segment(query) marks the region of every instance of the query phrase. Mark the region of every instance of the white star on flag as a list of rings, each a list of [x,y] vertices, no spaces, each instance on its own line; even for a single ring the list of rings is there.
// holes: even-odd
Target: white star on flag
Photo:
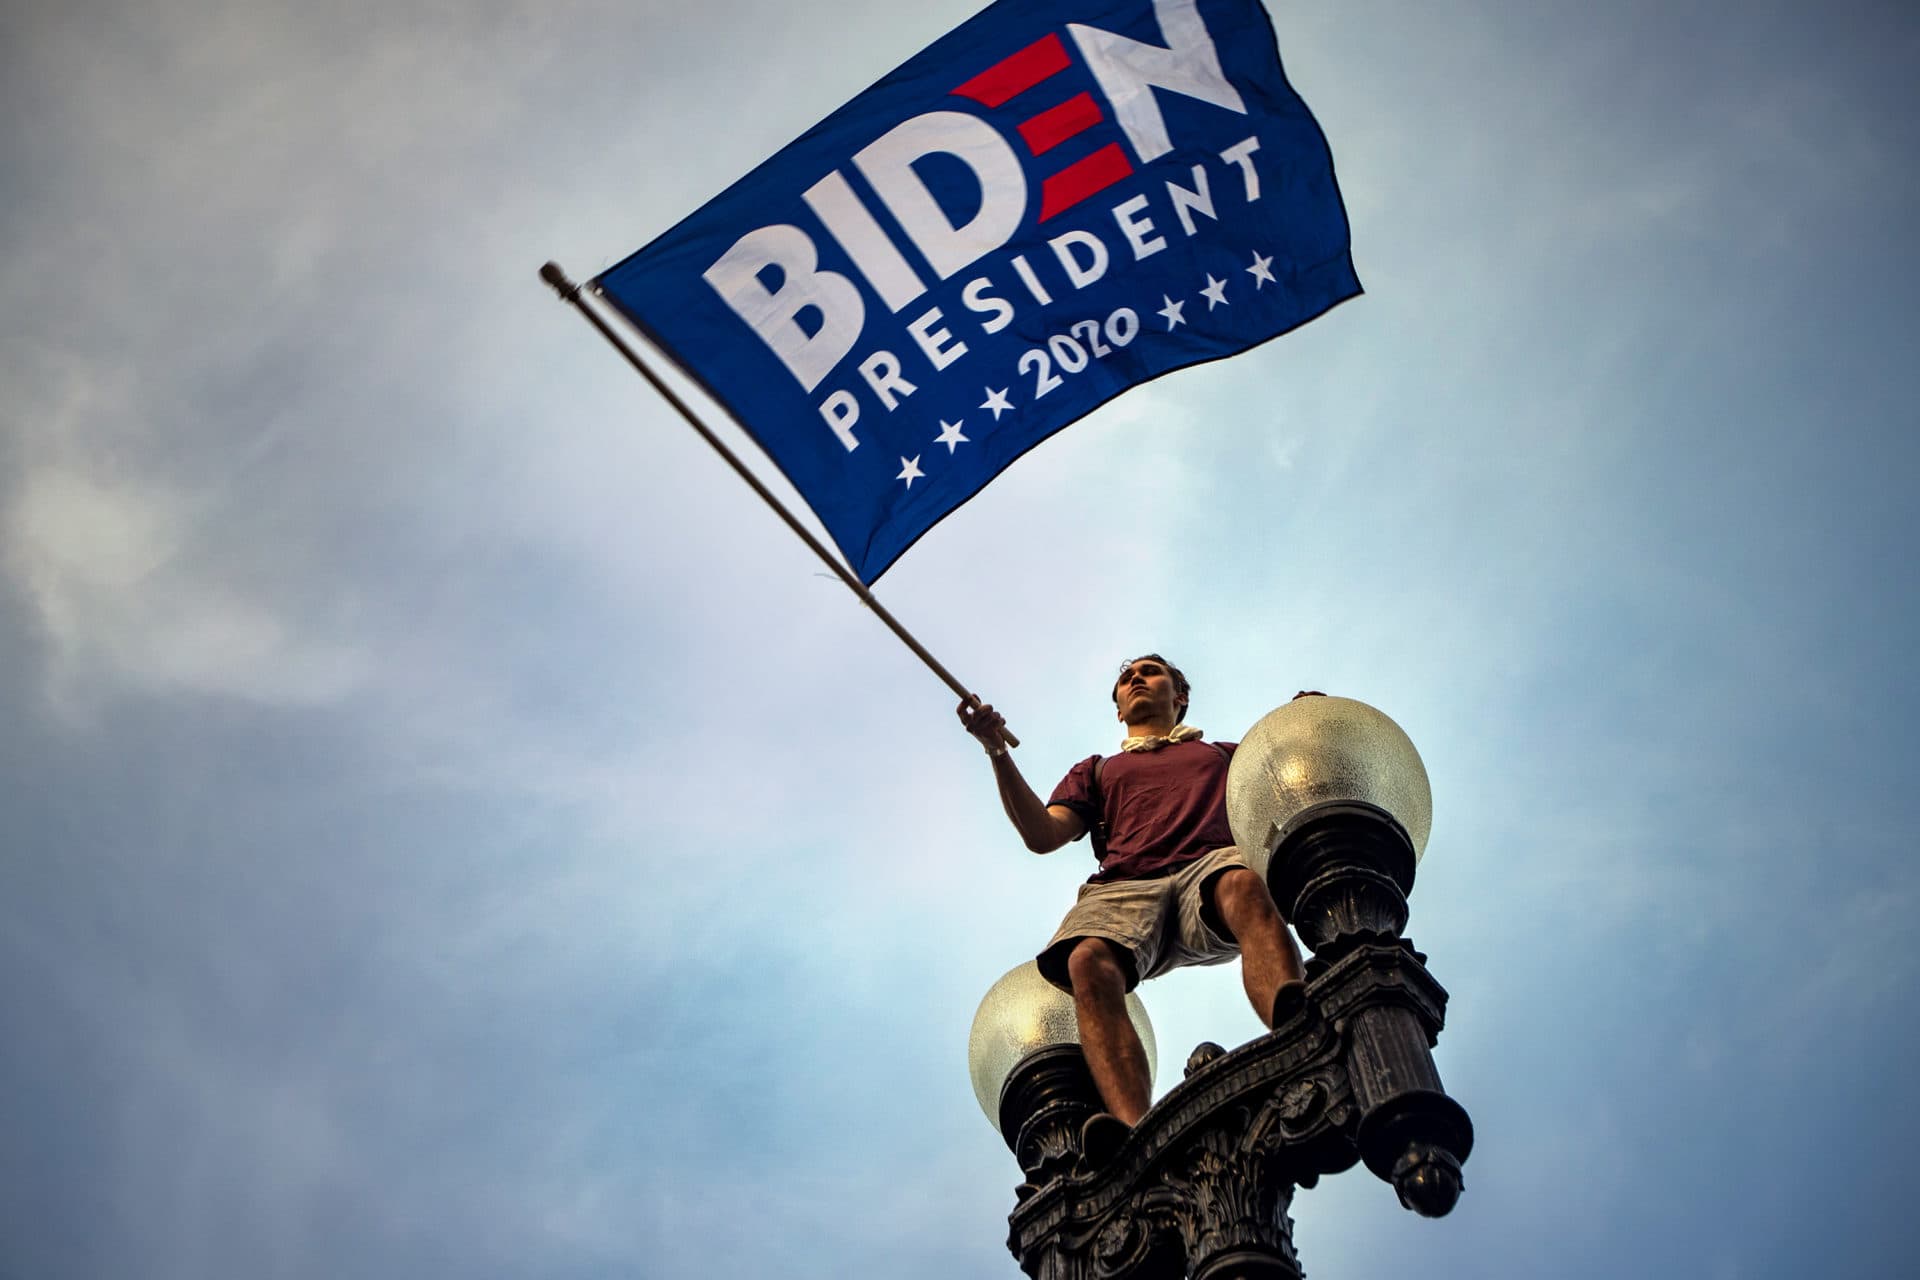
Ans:
[[[1011,411],[1013,407],[1007,397],[1007,389],[995,390],[991,388],[985,388],[987,399],[980,407],[992,412],[997,423],[1002,413]]]
[[[1271,256],[1262,256],[1255,252],[1253,256],[1253,265],[1245,269],[1255,277],[1257,291],[1264,283],[1277,283],[1270,269],[1272,260]]]
[[[1184,300],[1176,302],[1163,293],[1164,307],[1156,312],[1167,320],[1168,331],[1184,323],[1183,315]]]
[[[956,451],[958,443],[970,442],[968,437],[964,436],[961,432],[963,421],[949,423],[941,419],[941,430],[936,439],[936,443],[942,443],[948,447],[950,455]]]
[[[919,467],[920,456],[916,455],[913,459],[901,458],[902,470],[895,478],[906,482],[906,486],[910,490],[913,480],[917,478],[924,478],[924,474]]]
[[[1224,296],[1226,281],[1216,279],[1207,272],[1208,287],[1200,291],[1209,301],[1208,311],[1212,311],[1217,305],[1228,305]]]

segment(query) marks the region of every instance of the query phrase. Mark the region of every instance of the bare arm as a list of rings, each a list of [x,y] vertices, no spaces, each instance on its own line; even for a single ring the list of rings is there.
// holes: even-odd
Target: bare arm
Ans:
[[[1038,854],[1048,853],[1072,841],[1085,831],[1085,824],[1076,812],[1062,805],[1045,805],[1023,777],[1005,744],[1002,734],[1004,719],[988,705],[962,701],[957,712],[967,731],[980,741],[990,757],[1003,808],[1028,849]]]

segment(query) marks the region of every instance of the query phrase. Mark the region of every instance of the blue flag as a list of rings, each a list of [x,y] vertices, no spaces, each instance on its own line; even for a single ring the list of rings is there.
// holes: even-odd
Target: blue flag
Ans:
[[[870,584],[921,535],[1033,446],[1128,388],[1171,370],[1236,353],[1294,328],[1361,290],[1351,263],[1348,226],[1323,133],[1283,75],[1273,30],[1260,0],[999,0],[828,117],[695,214],[596,280],[602,292],[710,394],[727,406],[811,505],[861,581]]]

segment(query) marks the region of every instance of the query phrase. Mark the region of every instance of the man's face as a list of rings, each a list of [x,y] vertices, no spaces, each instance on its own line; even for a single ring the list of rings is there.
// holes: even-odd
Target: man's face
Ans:
[[[1124,723],[1137,723],[1143,720],[1169,720],[1175,718],[1179,709],[1179,700],[1172,676],[1164,664],[1152,658],[1141,658],[1129,663],[1122,671],[1115,687],[1118,720]]]

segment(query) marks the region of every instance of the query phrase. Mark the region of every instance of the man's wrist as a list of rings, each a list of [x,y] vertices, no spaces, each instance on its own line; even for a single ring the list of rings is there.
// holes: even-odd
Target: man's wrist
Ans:
[[[987,755],[992,758],[1002,757],[1008,755],[1008,749],[1004,742],[985,747]]]

